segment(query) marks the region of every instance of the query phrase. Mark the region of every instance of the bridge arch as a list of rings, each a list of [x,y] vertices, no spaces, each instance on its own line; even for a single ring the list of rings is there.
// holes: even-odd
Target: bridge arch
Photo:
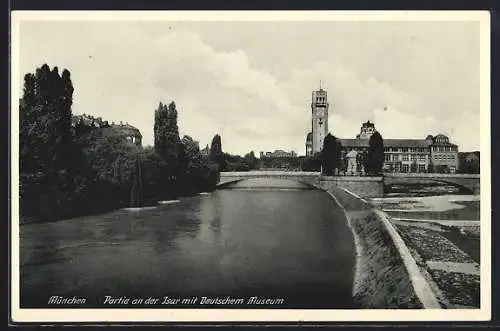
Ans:
[[[219,183],[217,184],[217,188],[224,188],[229,186],[237,182],[247,179],[256,179],[263,178],[278,179],[292,181],[305,185],[312,188],[318,189],[322,189],[320,185],[320,172],[295,172],[273,171],[253,171],[251,172],[221,172],[220,177]]]
[[[273,177],[261,175],[261,176],[258,175],[250,177],[250,176],[239,178],[225,178],[224,181],[217,184],[217,188],[223,189],[228,188],[237,183],[242,181],[256,179],[262,179],[267,178],[297,183],[306,186],[307,188],[314,189],[324,190],[319,184],[309,180],[296,176],[286,176],[278,177],[280,176]]]

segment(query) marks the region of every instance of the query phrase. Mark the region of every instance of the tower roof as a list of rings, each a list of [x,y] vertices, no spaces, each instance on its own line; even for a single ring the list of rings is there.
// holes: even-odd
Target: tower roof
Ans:
[[[367,122],[362,123],[362,127],[375,127],[374,123],[372,121],[371,123],[369,119]]]

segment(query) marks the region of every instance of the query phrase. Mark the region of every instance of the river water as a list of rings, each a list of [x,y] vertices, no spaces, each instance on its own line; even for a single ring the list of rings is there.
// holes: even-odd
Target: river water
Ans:
[[[125,210],[43,224],[27,224],[20,227],[20,255],[21,307],[63,307],[48,304],[50,296],[85,298],[85,304],[77,307],[106,307],[105,299],[129,299],[127,308],[145,306],[145,301],[141,304],[131,305],[134,298],[159,300],[148,308],[195,307],[239,308],[356,308],[351,299],[351,293],[355,260],[353,240],[342,211],[327,193],[284,180],[265,181],[256,179],[243,181],[230,188],[166,203],[150,209],[138,210]],[[172,305],[166,306],[161,304],[166,296],[173,299],[197,298],[195,302],[172,301]],[[248,304],[248,299],[255,296],[261,299],[273,299],[267,304]],[[228,298],[241,300],[231,305],[214,304]]]

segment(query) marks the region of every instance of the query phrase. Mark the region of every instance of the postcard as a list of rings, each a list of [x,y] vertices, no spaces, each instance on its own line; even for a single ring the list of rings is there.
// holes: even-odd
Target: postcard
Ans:
[[[11,297],[13,322],[57,323],[90,322],[328,322],[485,321],[491,319],[490,19],[488,11],[19,11],[11,12]]]

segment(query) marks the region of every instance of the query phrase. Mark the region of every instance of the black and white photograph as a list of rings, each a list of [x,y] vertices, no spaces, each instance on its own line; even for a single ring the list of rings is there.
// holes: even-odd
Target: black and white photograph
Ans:
[[[130,11],[13,11],[11,25],[11,156],[12,320],[27,322],[324,321],[486,321],[491,317],[490,17],[488,11],[372,11],[362,12]]]

